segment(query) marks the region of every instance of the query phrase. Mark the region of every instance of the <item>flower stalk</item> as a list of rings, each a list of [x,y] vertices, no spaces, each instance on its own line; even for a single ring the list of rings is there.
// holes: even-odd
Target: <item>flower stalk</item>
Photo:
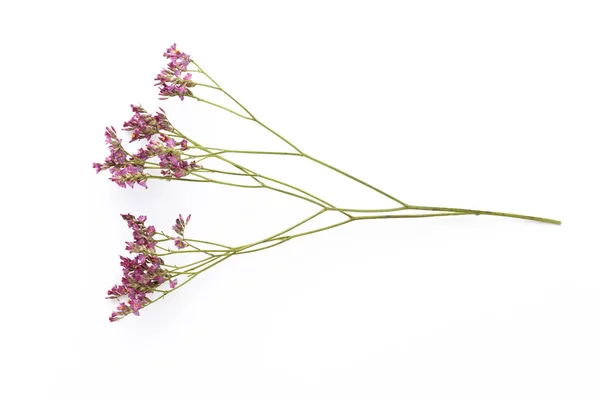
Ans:
[[[356,221],[383,219],[406,219],[472,215],[484,215],[520,219],[559,225],[560,220],[510,213],[470,209],[412,205],[386,192],[305,152],[261,121],[203,70],[189,55],[181,52],[173,45],[163,54],[170,61],[156,78],[161,100],[176,97],[182,100],[189,98],[216,108],[258,125],[275,136],[290,148],[286,152],[206,147],[178,130],[168,118],[163,109],[153,115],[140,106],[131,105],[134,116],[123,124],[123,130],[130,135],[130,142],[145,142],[134,154],[125,150],[114,127],[106,128],[105,141],[109,148],[109,154],[104,163],[93,163],[97,172],[108,170],[111,174],[110,180],[122,187],[138,185],[147,188],[148,181],[159,180],[217,184],[244,189],[260,189],[272,191],[308,202],[317,208],[314,213],[290,227],[258,241],[237,246],[230,246],[204,240],[187,238],[183,233],[191,217],[184,218],[180,215],[173,227],[176,236],[170,236],[151,227],[145,227],[146,216],[136,218],[129,214],[122,215],[133,231],[134,241],[127,243],[126,250],[137,255],[133,259],[121,256],[124,276],[121,283],[108,291],[109,298],[129,297],[126,303],[121,301],[109,320],[116,321],[130,314],[138,315],[140,310],[183,286],[201,273],[232,257],[266,250],[293,239],[325,231]],[[281,178],[275,178],[231,160],[229,156],[237,154],[302,158],[328,169],[363,186],[396,203],[397,207],[381,209],[358,209],[338,207],[317,195],[287,182]],[[291,233],[324,213],[334,213],[342,216],[342,221],[315,229]],[[164,262],[168,257],[183,254],[197,254],[200,258],[194,262],[178,266]],[[232,104],[220,104],[206,99],[199,93],[203,90],[220,91]],[[154,298],[150,298],[153,293],[159,294]],[[195,76],[207,82],[196,80]]]

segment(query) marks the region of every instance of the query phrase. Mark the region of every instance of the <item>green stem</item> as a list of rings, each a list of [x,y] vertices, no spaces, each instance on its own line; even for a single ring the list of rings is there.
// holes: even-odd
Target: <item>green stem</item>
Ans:
[[[200,86],[217,90],[221,90],[221,88],[214,86],[201,83],[195,82],[193,82],[197,85],[195,86]]]
[[[328,206],[332,211],[338,209],[330,203],[297,187],[267,176],[255,173],[255,172],[236,163],[218,154],[212,152],[212,151],[189,138],[186,139],[195,146],[194,147],[202,150],[214,157],[231,165],[253,179],[262,186],[268,189],[282,193],[305,200],[321,207],[324,205]],[[276,188],[270,185],[266,185],[258,179],[259,177],[284,186],[304,194],[312,198],[312,199],[284,190]],[[185,138],[182,133],[175,129],[174,132],[178,137]],[[229,184],[233,186],[249,187],[254,188],[256,186],[249,186]],[[221,181],[212,180],[213,182],[227,184]],[[340,211],[347,216],[350,217],[345,211]],[[207,180],[208,178],[200,176]],[[197,176],[201,175],[192,173]]]
[[[201,270],[196,272],[191,276],[171,290],[167,291],[158,297],[154,299],[149,301],[149,302],[145,307],[163,298],[167,295],[176,290],[177,290],[185,285],[189,282],[199,274],[207,270],[224,261],[228,258],[232,256],[234,254],[230,254],[218,260]]]
[[[270,236],[263,240],[242,246],[234,248],[234,251],[239,252],[255,246],[261,244],[271,241],[276,240],[280,236],[306,223],[324,213],[326,209],[322,209],[314,214],[306,218],[292,226],[282,231]]]
[[[206,147],[202,149],[207,149],[213,151],[218,151],[220,155],[224,153],[237,154],[246,154],[267,155],[271,155],[292,156],[300,156],[302,155],[297,153],[283,152],[265,151],[243,150],[224,149],[216,148]],[[196,146],[188,146],[191,148],[196,148]]]
[[[371,185],[343,171],[324,162],[309,155],[304,154],[304,158],[305,157],[315,162],[349,178],[377,192],[400,204],[406,208],[407,204],[400,200]]]
[[[207,244],[215,246],[220,247],[227,249],[231,249],[231,247],[213,242],[208,241],[191,239],[185,238],[185,241],[197,242],[200,243]]]
[[[305,154],[297,147],[289,141],[272,129],[260,121],[255,118],[253,120],[260,125],[272,133],[277,137],[283,141],[295,150],[301,155]]]
[[[406,208],[411,210],[432,211],[437,211],[458,213],[478,215],[487,215],[528,220],[558,225],[561,225],[561,221],[552,219],[518,214],[498,212],[479,210],[456,208],[438,207],[416,206],[407,206]]]
[[[248,120],[252,120],[252,118],[243,115],[226,107],[220,105],[201,98],[191,95],[187,95],[185,96],[190,97],[196,99],[197,101],[206,103],[224,110],[236,115],[240,117]]]
[[[226,95],[242,108],[251,117],[249,118],[233,111],[227,108],[213,103],[208,103],[233,113],[243,118],[253,120],[267,130],[294,149],[300,155],[349,178],[375,191],[404,206],[408,205],[400,200],[369,184],[345,172],[307,154],[303,152],[296,146],[288,140],[259,120],[245,107],[226,91],[194,62],[193,62],[216,86],[220,88],[225,95]]]
[[[262,188],[262,186],[254,185],[249,185],[237,184],[229,182],[222,181],[210,178],[208,178],[200,174],[195,172],[191,172],[190,175],[193,175],[204,179],[204,181],[199,182],[215,183],[224,185],[229,186],[247,188]]]
[[[259,120],[246,108],[238,101],[226,91],[213,79],[196,63],[192,61],[203,74],[217,87],[227,96],[245,111],[250,117],[244,116],[224,107],[211,103],[210,104],[217,106],[244,118],[252,120],[266,129],[291,147],[301,156],[321,165],[371,189],[401,205],[401,208],[370,210],[344,209],[332,207],[329,209],[344,213],[348,216],[347,212],[373,212],[396,211],[407,209],[427,211],[439,211],[462,215],[466,214],[499,216],[529,220],[560,225],[561,221],[545,218],[529,216],[517,214],[454,208],[415,206],[409,206],[408,204],[352,175],[345,172],[327,163],[302,152],[299,148]],[[414,216],[403,216],[403,218],[417,218]],[[291,155],[296,153],[287,153]]]
[[[235,176],[247,176],[251,177],[252,176],[257,176],[254,174],[241,173],[218,170],[206,168],[201,168],[199,171],[212,173],[219,174]]]
[[[310,193],[292,185],[283,182],[263,175],[258,173],[256,176],[269,181],[279,184],[309,196],[323,204],[314,203],[320,206],[324,205],[328,206],[328,209],[338,211],[347,216],[347,218],[351,216],[344,211],[341,211],[328,202]],[[275,188],[271,186],[267,186],[272,190],[278,191],[282,191]],[[290,194],[285,191],[282,192]],[[304,197],[299,197],[302,198]]]
[[[255,249],[242,251],[241,251],[236,254],[246,254],[260,251],[273,247],[280,245],[284,243],[289,240],[291,239],[287,238],[281,238],[279,239],[275,239],[272,241],[277,240],[279,241],[275,243],[267,246]]]

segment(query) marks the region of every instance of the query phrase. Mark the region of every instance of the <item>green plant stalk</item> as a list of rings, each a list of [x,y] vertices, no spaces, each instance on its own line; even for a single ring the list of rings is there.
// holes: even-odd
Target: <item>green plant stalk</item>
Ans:
[[[440,216],[444,216],[448,213],[463,215],[487,215],[528,220],[551,224],[560,225],[561,221],[553,219],[510,213],[482,210],[442,207],[435,207],[411,205],[358,178],[335,167],[304,152],[291,142],[259,120],[244,106],[230,94],[226,91],[194,61],[191,62],[197,67],[197,72],[201,73],[212,82],[214,86],[209,85],[211,89],[220,91],[241,108],[246,115],[221,105],[207,101],[193,95],[189,97],[219,108],[245,119],[256,123],[290,146],[296,152],[274,152],[205,148],[192,141],[196,147],[210,153],[215,150],[219,153],[218,157],[233,165],[235,165],[220,154],[229,153],[289,156],[302,157],[320,165],[346,177],[380,194],[402,206],[393,210],[414,210],[436,212],[444,212]],[[350,217],[349,212],[385,212],[381,210],[366,210],[337,208],[305,191],[301,190],[302,193],[320,201],[330,207],[327,209],[338,211]],[[270,179],[276,183],[287,185],[279,181]],[[289,185],[293,189],[301,191],[300,189]],[[257,174],[255,177],[268,178]],[[244,169],[246,173],[250,170]],[[208,86],[203,84],[200,86]]]
[[[170,293],[184,286],[201,273],[210,269],[233,256],[253,253],[269,249],[294,239],[326,231],[352,222],[381,219],[407,219],[471,215],[485,215],[519,219],[559,225],[560,221],[552,219],[519,214],[460,208],[436,207],[411,205],[358,178],[304,152],[288,140],[256,118],[251,112],[226,91],[194,62],[198,69],[197,72],[205,75],[214,85],[198,83],[196,85],[212,90],[220,91],[242,109],[243,113],[193,95],[186,95],[198,101],[231,113],[246,120],[256,123],[284,142],[295,151],[283,152],[224,149],[203,146],[174,129],[166,134],[172,137],[185,139],[193,145],[188,147],[204,153],[199,155],[184,153],[186,160],[195,160],[199,162],[209,159],[218,159],[240,172],[225,171],[218,169],[201,167],[189,174],[200,179],[188,178],[178,178],[149,174],[148,179],[177,180],[204,183],[212,183],[241,188],[267,189],[306,201],[319,207],[318,211],[287,228],[260,240],[239,246],[230,246],[204,240],[181,238],[186,245],[187,250],[172,250],[160,245],[155,246],[165,253],[154,253],[155,256],[164,257],[177,254],[198,253],[207,257],[184,265],[163,264],[171,278],[181,277],[186,279],[170,290],[155,289],[160,295],[149,302],[146,306],[164,298]],[[251,170],[227,158],[228,154],[240,154],[294,157],[301,157],[333,171],[370,189],[398,204],[398,208],[366,209],[339,208],[327,201],[296,186]],[[345,217],[342,221],[321,227],[296,233],[291,232],[312,220],[327,212],[339,213]],[[254,183],[250,185],[230,182],[206,176],[208,174],[250,178]],[[155,172],[161,168],[159,164],[146,161],[144,168]],[[157,239],[157,243],[169,242],[172,238],[163,232],[159,232],[163,239]],[[286,189],[279,188],[272,185],[277,184]],[[411,213],[417,211],[426,213]]]

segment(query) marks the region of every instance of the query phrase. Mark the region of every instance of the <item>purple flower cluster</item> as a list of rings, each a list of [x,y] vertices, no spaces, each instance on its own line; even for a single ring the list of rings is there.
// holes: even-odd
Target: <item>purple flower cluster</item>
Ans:
[[[187,149],[188,143],[185,139],[178,143],[174,139],[161,134],[159,137],[159,141],[151,141],[146,148],[146,153],[158,156],[160,161],[159,164],[163,176],[178,178],[184,177],[199,167],[195,161],[189,162],[181,159],[181,151]]]
[[[188,142],[184,139],[178,142],[163,132],[175,132],[173,127],[162,110],[154,115],[149,114],[145,109],[140,106],[131,105],[134,114],[131,119],[123,124],[123,130],[131,132],[132,137],[131,141],[149,139],[147,146],[139,149],[135,154],[129,155],[123,147],[114,127],[106,129],[105,135],[110,154],[103,163],[93,163],[96,173],[108,169],[112,175],[110,180],[122,187],[133,187],[136,183],[141,186],[147,188],[147,181],[150,175],[145,172],[146,161],[154,157],[158,157],[161,174],[168,177],[180,178],[187,175],[197,168],[195,161],[189,162],[181,159],[181,152],[188,148]]]
[[[186,242],[185,242],[183,238],[186,225],[189,223],[191,216],[190,214],[185,220],[180,213],[179,216],[176,220],[175,225],[171,228],[181,237],[172,238],[174,244],[178,249],[182,249],[188,246]]]
[[[114,182],[121,187],[126,188],[127,186],[134,187],[135,183],[147,189],[147,183],[148,175],[144,173],[144,169],[142,165],[129,164],[118,170],[111,171],[113,176],[109,179]]]
[[[185,219],[183,218],[181,214],[179,214],[179,216],[176,220],[175,224],[172,228],[175,232],[181,236],[185,235],[184,234],[185,228],[189,222],[191,218],[191,214]]]
[[[128,186],[133,187],[136,183],[141,186],[146,187],[146,182],[148,177],[143,170],[143,161],[135,157],[128,157],[127,153],[121,144],[121,140],[117,138],[115,127],[107,127],[105,133],[105,140],[109,148],[110,153],[103,164],[99,163],[93,163],[93,168],[95,168],[97,173],[108,169],[112,175],[110,180],[122,187]]]
[[[148,113],[143,107],[131,105],[134,114],[132,118],[123,124],[123,130],[126,131],[131,132],[131,138],[130,142],[143,139],[151,139],[152,135],[161,134],[160,130],[172,132],[173,131],[173,127],[167,118],[163,109],[159,108],[161,112],[157,112],[154,116]]]
[[[161,99],[165,99],[176,96],[183,100],[185,95],[192,95],[190,88],[197,85],[191,80],[192,76],[189,72],[182,76],[182,73],[187,72],[187,68],[191,60],[189,55],[179,51],[176,47],[176,43],[167,49],[163,56],[170,60],[165,70],[164,68],[158,76],[154,80],[158,81],[154,86],[159,86]]]
[[[105,133],[105,141],[109,148],[110,154],[105,160],[104,164],[97,163],[93,163],[93,167],[95,168],[97,172],[108,169],[113,168],[120,168],[124,167],[127,163],[127,157],[126,153],[121,144],[121,140],[117,138],[116,131],[114,127],[107,127]]]
[[[117,299],[123,296],[127,296],[127,302],[120,302],[116,309],[109,318],[112,323],[131,313],[139,316],[139,310],[150,303],[149,294],[153,293],[156,288],[168,280],[170,287],[174,288],[177,283],[176,279],[172,280],[168,272],[160,266],[164,264],[162,259],[155,255],[156,240],[152,238],[157,233],[153,226],[145,227],[146,216],[136,217],[130,214],[122,214],[123,219],[127,221],[128,225],[133,231],[133,242],[126,242],[126,249],[131,253],[138,253],[134,258],[120,256],[123,275],[120,285],[115,285],[107,292],[108,298]]]

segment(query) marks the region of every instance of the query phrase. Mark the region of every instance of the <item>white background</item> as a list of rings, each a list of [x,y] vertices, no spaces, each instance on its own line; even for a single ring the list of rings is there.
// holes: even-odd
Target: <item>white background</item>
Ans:
[[[600,301],[598,147],[600,75],[598,2],[591,1],[522,1],[464,1],[354,1],[36,2],[7,3],[1,7],[3,164],[3,271],[0,397],[8,399],[204,398],[226,399],[600,399]],[[288,226],[310,208],[279,195],[201,185],[151,183],[150,189],[122,190],[91,169],[91,162],[104,159],[103,127],[120,124],[130,116],[129,103],[141,103],[152,111],[162,104],[174,122],[196,130],[198,139],[231,135],[233,117],[215,109],[175,99],[159,103],[152,80],[165,64],[161,53],[175,41],[262,120],[308,152],[358,176],[412,204],[477,208],[537,215],[564,220],[563,227],[489,217],[359,222],[226,262],[204,274],[162,302],[116,324],[107,323],[113,304],[104,299],[105,291],[120,278],[119,258],[129,234],[119,212],[145,213],[159,229],[168,229],[179,212],[193,214],[190,232],[201,238],[243,243]],[[289,170],[313,183],[320,194],[348,207],[385,207],[391,204],[344,179],[298,164]],[[248,127],[248,135],[264,141],[268,134]]]

